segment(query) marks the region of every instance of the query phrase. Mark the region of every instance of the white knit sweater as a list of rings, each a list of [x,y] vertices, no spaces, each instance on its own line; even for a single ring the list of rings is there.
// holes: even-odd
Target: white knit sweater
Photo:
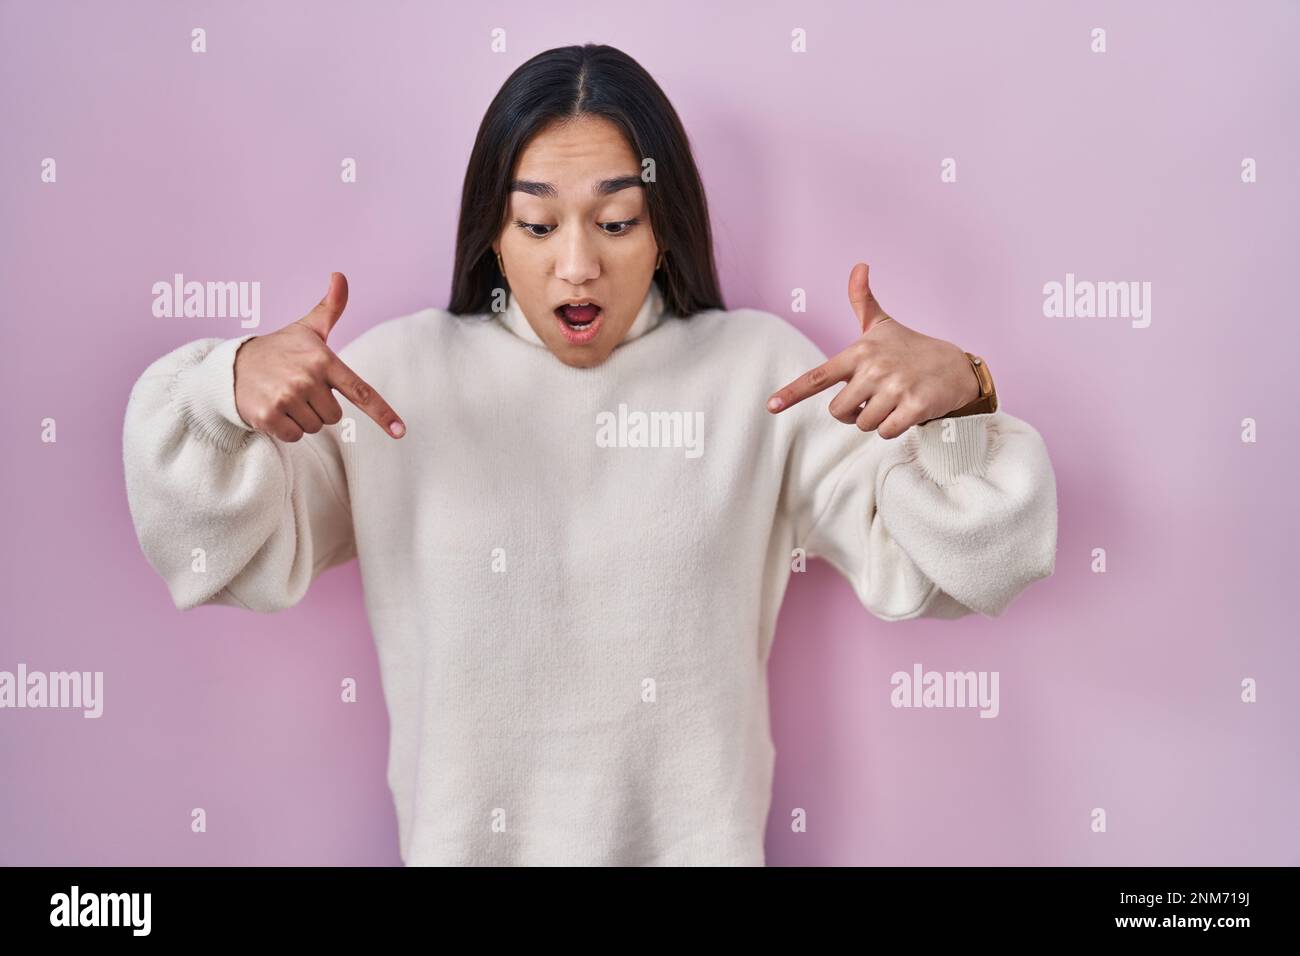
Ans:
[[[915,427],[892,441],[838,422],[825,410],[835,387],[776,416],[764,409],[768,395],[826,357],[805,335],[777,315],[748,308],[671,317],[653,283],[629,336],[597,368],[569,368],[546,351],[513,301],[505,314],[463,318],[432,308],[376,325],[338,352],[399,411],[409,431],[395,441],[339,394],[354,437],[345,441],[344,422],[290,444],[248,430],[234,408],[232,359],[245,337],[192,341],[152,363],[132,389],[123,429],[126,487],[141,546],[180,610],[215,602],[267,613],[295,605],[323,569],[358,557],[391,723],[388,779],[397,811],[401,859],[407,864],[761,864],[775,757],[769,726],[766,662],[796,549],[830,561],[873,615],[885,620],[1001,613],[1021,590],[1054,569],[1057,525],[1056,482],[1044,443],[1035,428],[1004,412],[954,419]]]

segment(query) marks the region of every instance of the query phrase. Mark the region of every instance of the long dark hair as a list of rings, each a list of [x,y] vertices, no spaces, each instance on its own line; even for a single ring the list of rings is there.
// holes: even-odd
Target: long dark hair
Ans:
[[[491,247],[506,222],[511,175],[517,159],[531,138],[552,122],[586,115],[604,117],[619,126],[636,156],[654,159],[655,180],[643,184],[651,226],[661,248],[668,249],[655,276],[669,313],[684,317],[709,309],[725,309],[716,273],[706,198],[687,136],[673,107],[655,80],[631,56],[603,43],[556,47],[533,56],[508,77],[483,116],[469,160],[462,193],[449,312],[459,315],[489,312],[494,289],[507,287]]]

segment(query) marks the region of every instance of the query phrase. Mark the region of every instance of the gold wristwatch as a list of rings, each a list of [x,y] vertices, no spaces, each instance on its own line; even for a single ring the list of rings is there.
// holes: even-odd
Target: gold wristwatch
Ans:
[[[986,363],[982,358],[969,352],[963,352],[971,364],[979,383],[980,392],[979,397],[964,405],[937,418],[962,417],[972,415],[995,412],[999,406],[994,383]],[[919,424],[924,424],[937,419],[929,419]]]

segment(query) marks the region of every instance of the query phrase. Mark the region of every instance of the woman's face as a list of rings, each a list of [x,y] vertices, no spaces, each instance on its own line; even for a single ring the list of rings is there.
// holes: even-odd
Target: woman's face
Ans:
[[[574,367],[591,367],[603,362],[628,331],[648,293],[659,252],[647,214],[640,161],[614,124],[602,118],[583,117],[549,126],[533,138],[521,154],[514,171],[506,224],[492,248],[500,253],[511,292],[536,334],[560,361]],[[600,309],[572,310],[565,316],[558,309],[564,303],[590,301]]]

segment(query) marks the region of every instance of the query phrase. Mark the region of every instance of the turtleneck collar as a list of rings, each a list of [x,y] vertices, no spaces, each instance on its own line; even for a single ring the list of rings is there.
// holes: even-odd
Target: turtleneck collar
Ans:
[[[660,323],[664,313],[664,300],[657,283],[652,280],[649,289],[637,315],[623,338],[615,348],[648,332]],[[532,328],[512,292],[508,298],[507,310],[496,314],[505,327],[519,337],[540,347],[546,348],[545,344]]]

